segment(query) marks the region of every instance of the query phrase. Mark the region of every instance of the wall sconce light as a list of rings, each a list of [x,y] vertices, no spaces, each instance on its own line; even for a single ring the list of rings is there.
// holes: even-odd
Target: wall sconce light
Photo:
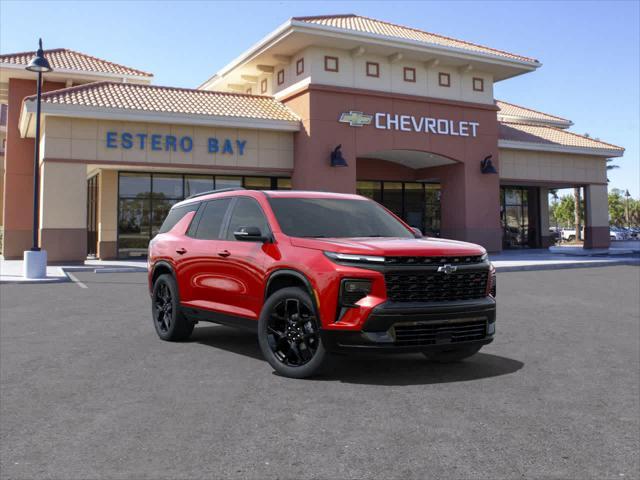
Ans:
[[[496,174],[498,173],[492,163],[492,155],[489,155],[483,159],[480,163],[481,173],[484,174]]]
[[[334,167],[348,167],[347,161],[343,158],[341,150],[341,143],[331,152],[330,158],[331,166]]]

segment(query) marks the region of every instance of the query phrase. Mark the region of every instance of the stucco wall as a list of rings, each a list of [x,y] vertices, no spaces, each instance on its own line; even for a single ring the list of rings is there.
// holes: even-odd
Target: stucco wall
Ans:
[[[287,169],[293,168],[293,133],[245,129],[196,127],[146,123],[122,122],[66,118],[62,117],[47,117],[45,124],[43,158],[48,159],[68,159],[95,163],[102,162],[142,165],[167,165],[184,167],[197,166],[226,167],[224,168]],[[193,149],[189,152],[177,151],[153,150],[148,140],[142,150],[136,145],[132,148],[107,148],[106,132],[128,132],[134,134],[160,135],[189,136],[193,139]],[[217,138],[221,143],[225,139],[230,139],[234,147],[233,153],[208,153],[208,138]],[[246,141],[244,152],[241,156],[235,143],[239,140]]]
[[[384,92],[405,94],[489,104],[493,104],[493,79],[491,74],[479,71],[461,71],[454,67],[441,65],[428,67],[425,63],[409,59],[402,59],[395,61],[385,56],[366,54],[354,57],[349,50],[336,49],[321,47],[309,47],[292,56],[290,64],[277,66],[273,74],[275,94],[305,79],[315,84],[375,90]],[[325,71],[325,56],[338,57],[339,65],[338,72]],[[366,62],[374,62],[379,64],[379,77],[371,77],[366,74]],[[416,72],[416,82],[404,81],[404,67],[414,68]],[[449,87],[439,86],[439,72],[449,73],[451,82]],[[472,81],[474,77],[484,79],[484,88],[482,92],[474,91]],[[285,72],[285,82],[278,86],[276,80],[277,71],[284,68]],[[300,58],[304,58],[304,72],[299,76],[296,72],[296,63]],[[254,87],[253,93],[257,93]]]
[[[500,179],[535,181],[566,182],[578,184],[597,183],[606,183],[606,159],[592,156],[546,152],[525,151],[501,148],[500,153],[500,172]]]

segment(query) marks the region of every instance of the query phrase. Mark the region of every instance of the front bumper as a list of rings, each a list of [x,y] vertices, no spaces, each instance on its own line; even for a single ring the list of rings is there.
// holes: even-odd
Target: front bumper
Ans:
[[[496,306],[495,300],[489,296],[482,299],[448,302],[418,303],[402,303],[386,302],[374,308],[360,331],[354,331],[323,329],[320,334],[323,344],[328,351],[337,352],[350,351],[403,353],[446,350],[459,346],[484,345],[492,342],[495,334]]]

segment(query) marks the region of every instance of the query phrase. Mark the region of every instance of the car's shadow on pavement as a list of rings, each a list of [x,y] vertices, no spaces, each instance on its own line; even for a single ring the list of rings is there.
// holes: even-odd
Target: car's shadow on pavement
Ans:
[[[523,368],[524,362],[513,359],[481,352],[462,362],[451,364],[440,364],[428,362],[421,354],[392,355],[388,354],[333,355],[325,371],[306,381],[338,381],[346,383],[377,385],[424,385],[479,380],[513,373]],[[223,326],[207,326],[194,329],[191,341],[197,343],[239,354],[264,361],[255,334]]]

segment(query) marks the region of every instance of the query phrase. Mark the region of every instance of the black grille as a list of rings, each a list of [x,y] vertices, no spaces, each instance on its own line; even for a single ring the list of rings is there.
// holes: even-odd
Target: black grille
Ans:
[[[447,322],[411,324],[399,324],[394,326],[395,332],[395,344],[401,346],[415,346],[454,343],[464,342],[484,339],[486,335],[486,318],[479,319],[473,319],[457,322]]]
[[[405,256],[404,256],[385,257],[385,265],[424,265],[433,266],[447,264],[457,265],[481,263],[482,261],[482,256],[460,256],[438,257]]]
[[[441,272],[432,271],[426,272],[390,272],[385,274],[385,278],[388,300],[402,302],[431,302],[465,300],[485,297],[487,292],[487,283],[488,273],[485,269],[481,271],[471,270],[464,270],[447,274]]]

